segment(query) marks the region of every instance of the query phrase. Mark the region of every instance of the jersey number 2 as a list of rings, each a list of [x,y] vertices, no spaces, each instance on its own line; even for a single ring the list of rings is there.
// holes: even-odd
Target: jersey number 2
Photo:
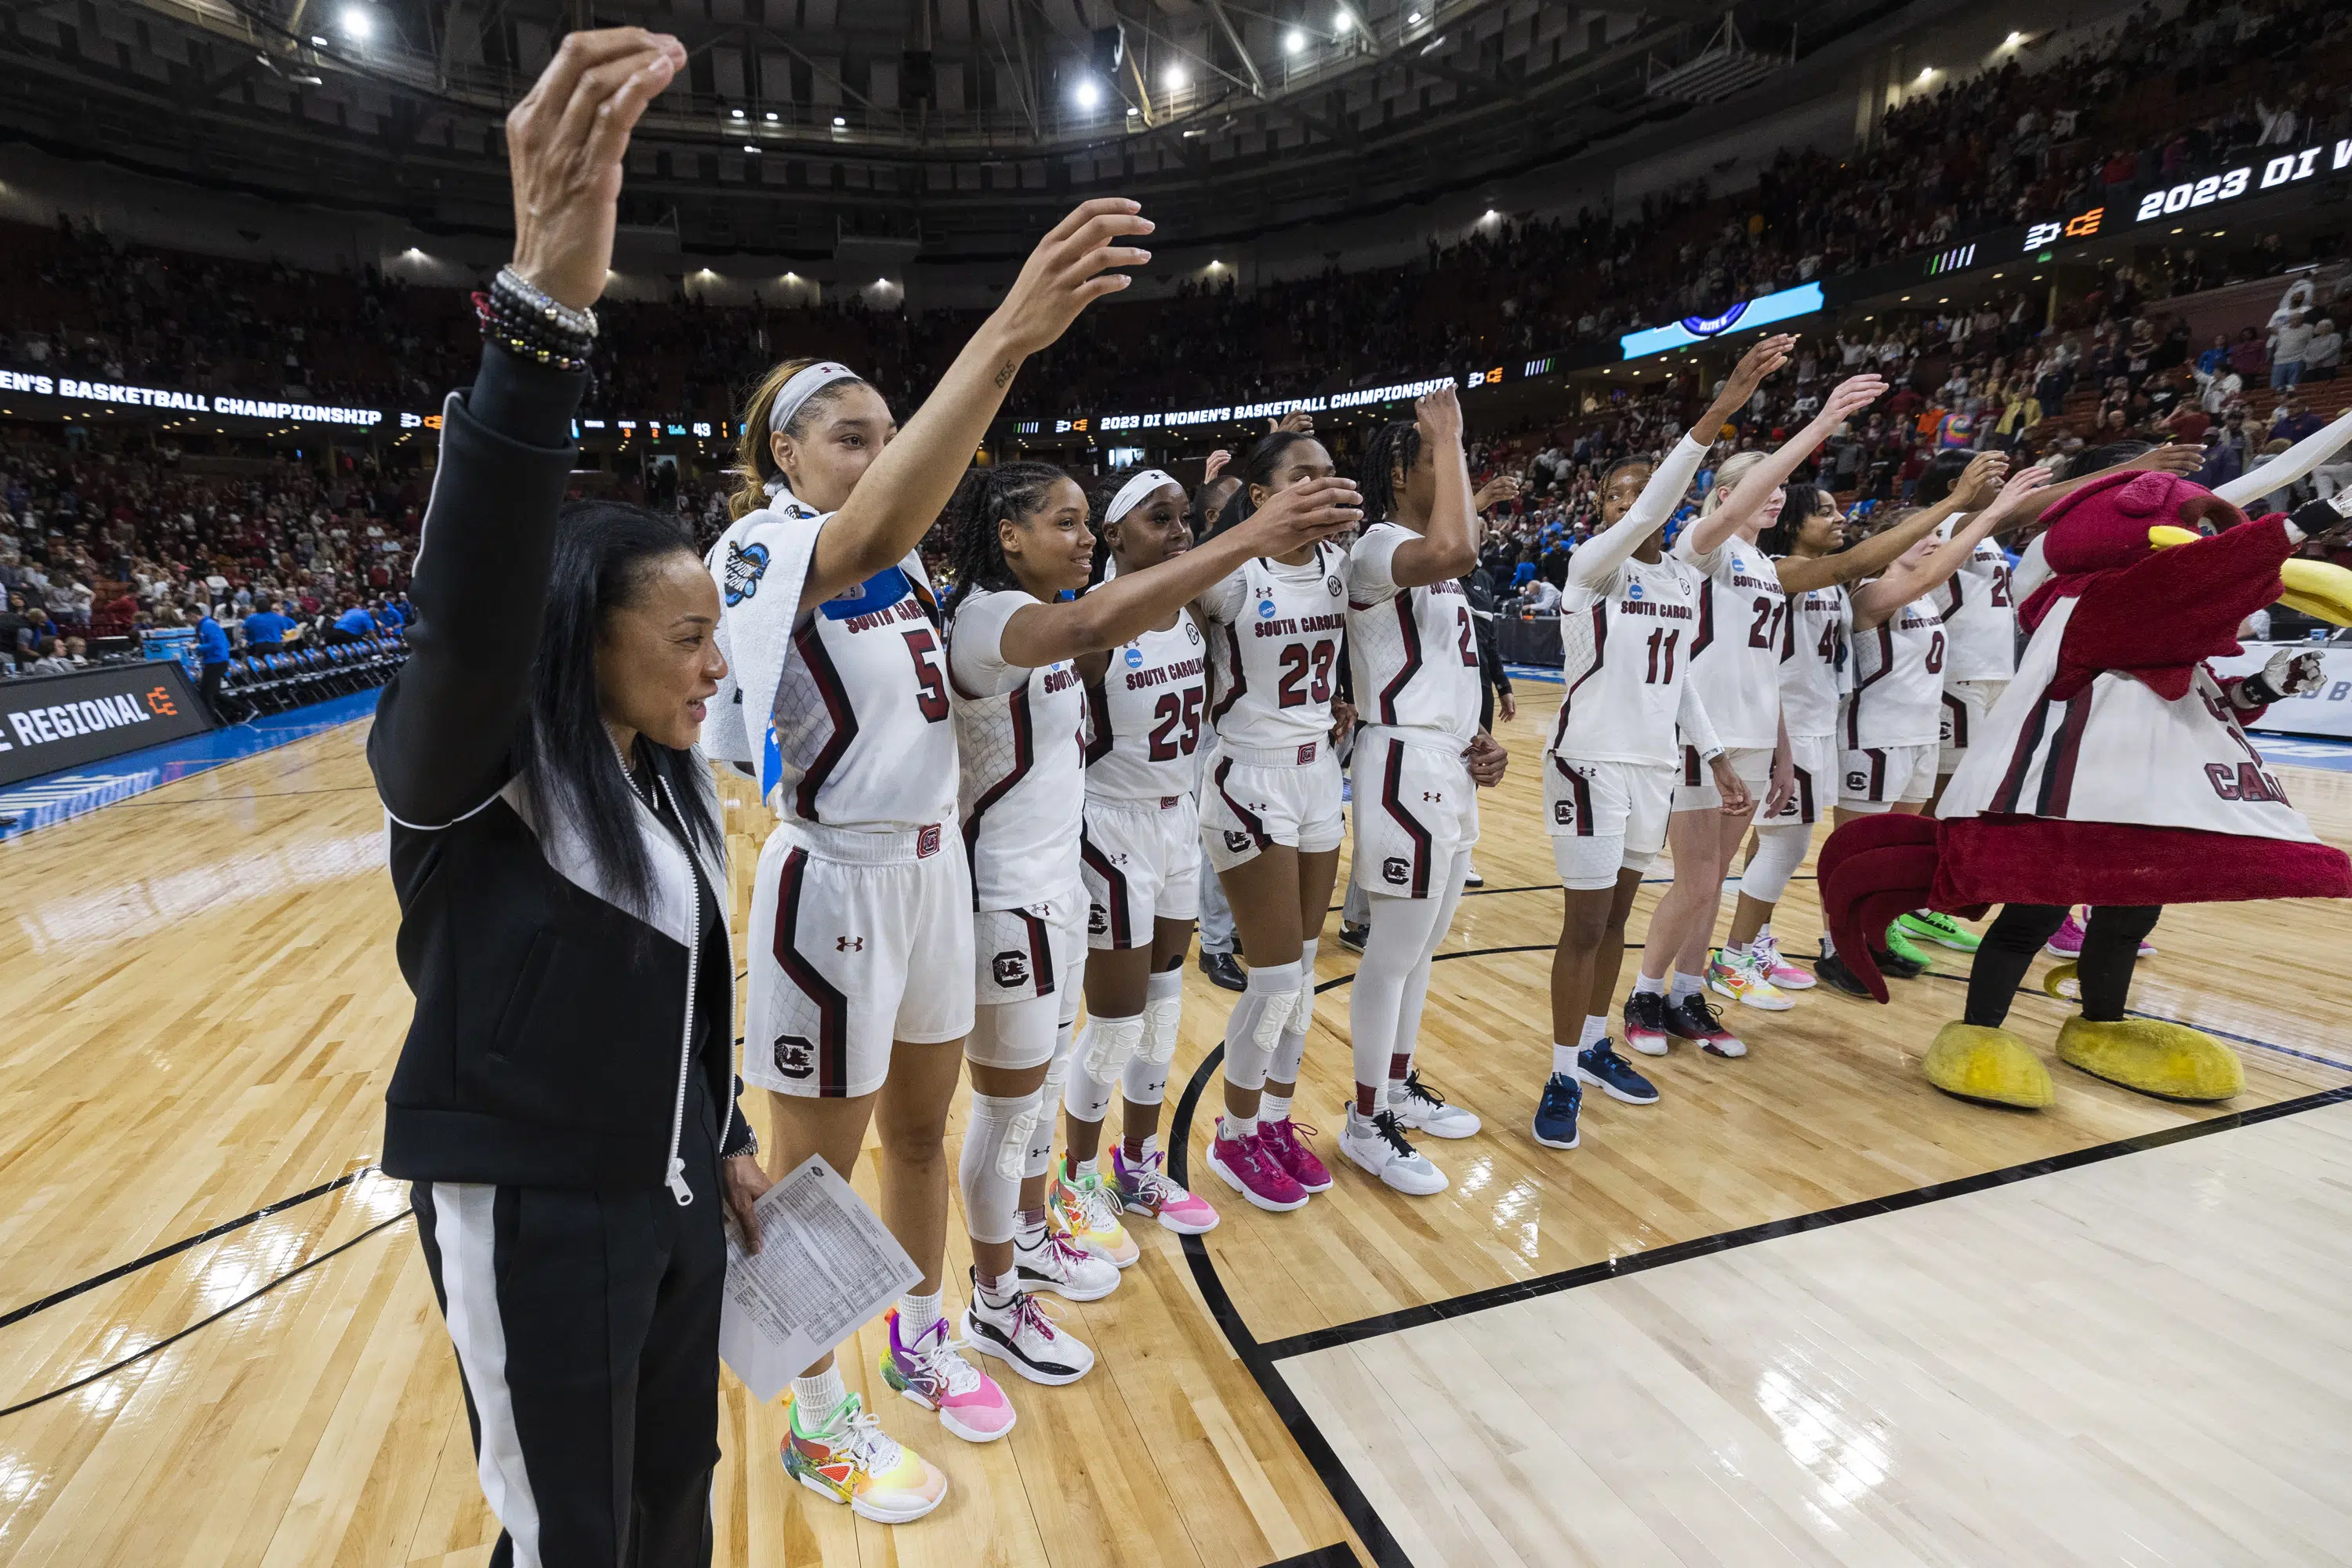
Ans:
[[[1460,650],[1465,667],[1477,668],[1480,662],[1475,644],[1472,614],[1465,606],[1456,606],[1459,625]]]
[[[1280,649],[1277,658],[1286,670],[1277,686],[1277,706],[1284,709],[1303,705],[1311,700],[1319,704],[1329,700],[1331,694],[1331,669],[1338,645],[1330,639],[1319,639],[1311,646],[1293,641]],[[1310,664],[1313,671],[1311,689],[1307,683]]]
[[[1191,755],[1197,750],[1203,689],[1196,685],[1180,695],[1172,692],[1160,694],[1155,706],[1155,725],[1148,740],[1148,759],[1154,762],[1171,761],[1180,754]],[[1177,735],[1177,727],[1181,724],[1181,740]]]
[[[919,710],[929,722],[943,722],[950,715],[950,705],[944,676],[938,658],[938,645],[930,630],[918,629],[903,633],[917,670],[919,689],[917,699]]]

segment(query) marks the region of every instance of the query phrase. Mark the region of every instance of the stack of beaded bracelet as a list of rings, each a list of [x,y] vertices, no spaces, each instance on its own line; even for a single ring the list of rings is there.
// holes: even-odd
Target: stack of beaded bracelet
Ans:
[[[497,342],[512,353],[543,365],[575,373],[586,370],[597,331],[593,312],[564,306],[506,267],[497,276],[489,292],[475,291],[473,298],[484,339]]]

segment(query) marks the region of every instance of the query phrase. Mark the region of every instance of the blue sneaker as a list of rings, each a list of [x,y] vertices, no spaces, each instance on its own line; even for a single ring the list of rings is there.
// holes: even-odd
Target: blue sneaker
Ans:
[[[1655,1104],[1660,1097],[1654,1086],[1613,1049],[1613,1043],[1606,1037],[1577,1054],[1573,1077],[1581,1083],[1594,1085],[1613,1099],[1632,1105]]]
[[[1538,1143],[1555,1149],[1572,1149],[1578,1146],[1579,1137],[1577,1120],[1582,1099],[1582,1086],[1571,1077],[1555,1072],[1548,1078],[1534,1118],[1533,1135]]]

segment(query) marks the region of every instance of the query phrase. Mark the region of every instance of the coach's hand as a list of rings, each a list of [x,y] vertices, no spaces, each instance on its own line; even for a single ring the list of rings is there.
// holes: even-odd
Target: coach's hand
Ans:
[[[755,1205],[772,1184],[764,1173],[755,1152],[722,1159],[722,1203],[726,1218],[735,1226],[745,1253],[755,1255],[761,1251],[762,1243]]]
[[[1150,250],[1118,244],[1121,237],[1149,235],[1156,226],[1140,216],[1139,204],[1126,198],[1096,198],[1073,210],[1038,243],[992,319],[1020,353],[1033,353],[1055,342],[1087,304],[1130,285],[1130,274],[1111,269],[1141,265],[1151,258]]]
[[[687,58],[685,47],[674,37],[625,27],[571,33],[532,89],[507,117],[506,129],[517,232],[512,265],[518,273],[564,305],[584,310],[601,297],[610,265],[625,155],[632,131],[650,100],[667,87]]]
[[[1480,730],[1463,754],[1475,787],[1489,788],[1498,784],[1506,773],[1509,754],[1487,731]]]

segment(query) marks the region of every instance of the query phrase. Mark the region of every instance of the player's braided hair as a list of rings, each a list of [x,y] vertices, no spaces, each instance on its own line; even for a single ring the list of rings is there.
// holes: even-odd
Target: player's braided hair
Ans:
[[[1395,473],[1400,470],[1409,474],[1417,462],[1422,444],[1417,423],[1412,420],[1394,420],[1382,425],[1366,440],[1357,483],[1363,499],[1363,514],[1366,523],[1393,520],[1396,503]]]
[[[949,618],[975,588],[1008,589],[1019,586],[1002,549],[999,523],[1006,518],[1022,519],[1042,509],[1055,484],[1068,477],[1062,468],[1048,463],[1022,460],[969,471],[945,512],[950,562],[956,580],[942,609]]]
[[[1793,554],[1803,523],[1812,517],[1826,514],[1835,503],[1830,493],[1817,485],[1793,483],[1783,487],[1784,503],[1777,521],[1759,533],[1757,545],[1766,555],[1777,558]]]

